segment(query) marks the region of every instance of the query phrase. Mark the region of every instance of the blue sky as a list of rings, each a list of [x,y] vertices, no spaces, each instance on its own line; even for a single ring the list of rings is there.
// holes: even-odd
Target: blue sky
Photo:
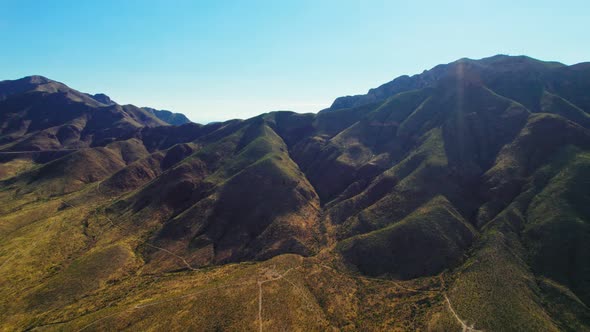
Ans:
[[[0,0],[0,79],[13,79],[34,74],[43,75],[85,92],[104,92],[118,102],[182,112],[195,122],[204,122],[248,117],[273,110],[286,109],[302,112],[314,112],[329,106],[335,97],[363,93],[402,74],[415,74],[441,63],[447,63],[462,57],[479,58],[501,53],[514,55],[523,54],[546,60],[554,60],[569,64],[590,60],[590,1],[377,1],[323,0],[279,1],[124,1],[66,1]]]

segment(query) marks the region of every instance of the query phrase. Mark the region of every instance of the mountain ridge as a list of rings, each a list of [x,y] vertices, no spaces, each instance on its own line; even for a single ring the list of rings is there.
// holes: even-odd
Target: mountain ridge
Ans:
[[[499,54],[494,56],[476,60],[468,58],[462,58],[448,64],[436,66],[419,74],[410,75],[403,75],[376,88],[370,89],[367,94],[361,95],[352,95],[340,97],[336,99],[328,110],[332,110],[354,106],[360,106],[367,103],[383,100],[385,96],[390,96],[396,93],[412,90],[418,88],[433,87],[440,78],[448,72],[449,68],[457,65],[469,63],[479,63],[483,65],[497,64],[507,60],[518,60],[522,62],[527,62],[531,64],[544,65],[554,68],[583,66],[588,65],[588,62],[567,66],[561,63],[553,61],[549,62],[542,61],[526,56],[511,56]]]
[[[137,137],[142,128],[163,126],[169,124],[160,118],[163,114],[181,124],[187,123],[188,119],[178,114],[158,112],[129,105],[119,105],[104,94],[89,95],[70,88],[62,83],[37,75],[11,81],[0,81],[0,100],[2,111],[0,118],[2,125],[0,131],[0,150],[13,151],[67,150],[93,146],[101,146],[125,138]]]
[[[171,125],[180,125],[192,122],[183,114],[181,113],[174,113],[168,110],[158,110],[153,108],[146,107],[141,108],[153,114],[161,120]]]
[[[11,301],[2,301],[0,318],[9,328],[90,329],[166,327],[205,329],[383,330],[462,330],[468,323],[489,331],[588,330],[590,325],[589,243],[590,113],[590,67],[585,64],[570,66],[523,57],[496,56],[479,60],[462,59],[424,73],[391,81],[363,96],[343,99],[320,113],[270,112],[248,119],[209,124],[156,125],[152,117],[130,106],[94,106],[97,101],[54,84],[38,94],[55,98],[55,110],[77,106],[88,116],[108,110],[138,124],[129,128],[116,121],[106,121],[102,140],[66,139],[58,139],[60,146],[75,149],[50,160],[12,154],[0,164],[0,233],[5,239],[0,248],[8,278],[0,281],[0,294],[10,299],[12,289],[25,295]],[[45,148],[38,133],[52,134],[40,124],[9,132],[13,141],[0,147],[0,153],[28,146]],[[1,128],[11,128],[15,118],[23,118],[28,100],[13,94],[0,102],[0,114],[14,114]],[[88,132],[88,121],[58,118],[59,112],[47,112],[59,126],[76,125]],[[185,309],[195,313],[194,319],[184,315]]]

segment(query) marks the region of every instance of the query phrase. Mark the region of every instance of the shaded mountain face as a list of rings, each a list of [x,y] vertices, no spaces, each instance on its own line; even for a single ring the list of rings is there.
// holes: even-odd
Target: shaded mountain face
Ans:
[[[28,151],[73,150],[95,146],[104,146],[110,143],[150,135],[141,132],[150,128],[161,127],[169,124],[178,125],[191,123],[183,114],[160,111],[148,108],[139,108],[132,105],[119,105],[104,94],[91,95],[74,90],[61,83],[39,76],[32,76],[17,80],[0,82],[0,151]],[[187,129],[179,129],[179,131],[170,141],[186,142],[191,140],[183,136]],[[192,138],[197,137],[193,134],[188,135]]]
[[[329,109],[313,114],[274,112],[247,119],[204,125],[188,123],[175,127],[166,125],[149,110],[111,104],[104,98],[82,94],[39,76],[0,85],[0,159],[0,183],[2,252],[4,259],[23,249],[24,239],[39,239],[26,258],[7,262],[11,277],[0,282],[2,295],[13,288],[25,295],[13,302],[2,302],[4,322],[16,329],[49,325],[58,329],[100,329],[155,326],[164,321],[199,330],[229,329],[354,330],[459,330],[469,324],[486,331],[590,330],[590,129],[590,64],[566,65],[527,58],[501,55],[479,60],[462,59],[410,77],[403,76],[361,95],[338,98]],[[178,307],[189,291],[197,294],[214,289],[219,301],[239,305],[231,310],[208,306],[191,307],[203,320],[190,320]],[[263,282],[279,306],[264,307],[269,317],[258,318]],[[156,298],[157,316],[137,304]],[[15,154],[8,151],[67,149],[61,156],[54,151]],[[272,285],[285,277],[287,289]],[[114,305],[122,314],[111,313]]]
[[[94,146],[103,146],[111,142],[132,138],[139,129],[146,127],[162,126],[166,124],[150,113],[131,105],[122,106],[114,103],[105,95],[91,96],[72,89],[60,83],[38,76],[33,76],[14,81],[4,81],[0,83],[0,151],[26,151],[76,149]]]
[[[115,102],[110,99],[110,97],[104,94],[100,93],[92,95],[88,95],[93,99],[107,106],[116,104]]]
[[[174,113],[170,111],[166,110],[157,110],[152,108],[146,107],[141,108],[151,113],[161,120],[171,125],[180,125],[192,122],[183,114],[179,113]]]

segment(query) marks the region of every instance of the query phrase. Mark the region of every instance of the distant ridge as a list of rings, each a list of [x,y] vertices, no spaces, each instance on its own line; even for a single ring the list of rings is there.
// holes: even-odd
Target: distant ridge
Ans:
[[[110,97],[105,94],[101,93],[99,93],[97,94],[92,95],[88,94],[88,95],[95,100],[103,104],[108,106],[116,104],[115,102],[110,99]]]
[[[153,108],[147,107],[141,108],[153,114],[161,120],[169,124],[174,125],[180,125],[192,122],[183,114],[181,113],[174,113],[170,111],[166,110],[158,110]]]

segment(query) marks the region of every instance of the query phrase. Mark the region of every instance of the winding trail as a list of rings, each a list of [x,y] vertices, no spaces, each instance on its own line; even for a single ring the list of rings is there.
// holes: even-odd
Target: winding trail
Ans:
[[[289,279],[285,277],[283,277],[283,280],[287,281],[290,284],[298,291],[301,297],[305,299],[306,304],[308,305],[310,309],[313,309],[313,303],[299,286],[298,286]]]
[[[470,325],[467,324],[467,322],[462,320],[456,312],[453,307],[446,293],[446,288],[445,281],[442,274],[439,274],[439,279],[441,283],[441,287],[445,301],[451,313],[459,323],[462,327],[462,332],[483,332],[483,330],[478,330],[474,328],[474,324]]]
[[[402,285],[398,282],[394,280],[375,278],[356,275],[340,271],[339,270],[324,264],[317,264],[326,269],[331,270],[335,272],[340,274],[345,275],[351,278],[358,279],[388,283],[395,285],[398,288],[407,291],[417,293],[440,293],[443,289],[435,290],[420,290],[412,288],[407,287]]]
[[[157,305],[163,303],[169,302],[180,299],[194,296],[215,290],[233,287],[240,286],[244,286],[253,283],[251,282],[242,282],[244,283],[239,283],[223,285],[192,292],[186,294],[165,298],[167,299],[159,300],[155,301],[144,304],[138,304],[125,310],[119,311],[96,320],[82,327],[78,332],[82,331],[104,320],[109,318],[123,313]]]
[[[403,286],[397,282],[393,280],[388,280],[368,277],[360,276],[356,276],[348,274],[341,272],[334,268],[323,264],[318,264],[323,268],[347,275],[353,278],[359,278],[359,279],[375,281],[391,283],[397,287],[404,290],[413,292],[422,293],[442,293],[449,310],[456,320],[458,321],[462,328],[462,332],[484,332],[481,330],[475,329],[474,324],[468,325],[468,323],[460,318],[454,309],[449,299],[444,290],[444,279],[441,274],[439,278],[441,282],[441,289],[437,290],[419,290]]]
[[[290,272],[295,268],[290,268],[282,274],[278,274],[274,269],[266,270],[263,274],[269,278],[265,280],[258,280],[257,283],[259,289],[258,302],[258,311],[259,331],[261,332],[263,331],[262,310],[263,297],[262,286],[265,283],[275,281],[282,279]]]
[[[174,253],[168,250],[151,244],[146,241],[143,243],[148,246],[164,252],[169,254],[181,260],[188,269],[193,271],[197,271],[198,269],[193,267],[185,258]]]
[[[466,321],[464,321],[461,319],[453,308],[449,299],[445,293],[444,297],[450,311],[459,323],[461,324],[462,328],[462,332],[483,332],[483,330],[478,330],[474,328],[474,324],[470,325],[468,325]]]
[[[229,288],[251,285],[255,281],[249,281],[247,282],[235,283],[218,286],[196,291],[151,302],[143,304],[138,304],[130,308],[107,315],[89,323],[78,330],[80,332],[104,320],[122,313],[157,305],[163,303],[169,302],[180,299],[194,296],[215,290]],[[283,279],[293,286],[296,290],[301,291],[294,283],[286,278],[286,275],[295,270],[301,267],[301,266],[294,268],[290,268],[281,274],[273,269],[266,269],[263,273],[263,277],[267,278],[264,280],[256,279],[256,284],[258,287],[258,312],[259,330],[263,332],[262,317],[262,312],[263,296],[262,285],[266,283]],[[306,302],[309,304],[309,299],[305,296],[303,296]]]
[[[273,268],[266,269],[258,277],[256,283],[258,287],[258,313],[259,331],[263,332],[263,284],[283,279],[298,291],[308,305],[311,305],[311,302],[299,287],[285,276],[291,272],[302,267],[301,265],[294,268],[290,268],[281,274]],[[422,290],[406,287],[395,281],[347,274],[324,264],[318,264],[323,268],[347,275],[350,277],[373,281],[385,282],[390,283],[401,289],[412,292],[421,293],[438,293],[442,292],[447,306],[450,312],[462,327],[462,332],[483,332],[483,330],[475,329],[474,324],[469,325],[466,321],[462,320],[454,309],[448,297],[443,289],[437,290]],[[138,304],[130,308],[110,314],[94,321],[82,327],[79,331],[82,331],[106,319],[125,312],[136,310],[180,299],[194,296],[214,290],[248,285],[253,283],[253,281],[240,283],[223,285],[192,292],[155,301],[144,304]],[[144,244],[150,247],[163,252],[178,259],[191,271],[198,271],[198,269],[192,266],[184,257],[180,256],[169,250],[150,244],[147,239],[139,244]],[[0,269],[21,252],[17,249],[14,253],[0,264]],[[102,214],[113,227],[123,231],[124,229],[113,221],[108,215]],[[109,196],[100,190],[101,181],[98,181],[95,189],[98,194],[102,196]],[[60,197],[59,199],[62,203],[71,208],[77,207]],[[5,153],[21,153],[40,152],[38,151],[0,152],[0,154]],[[50,150],[53,151],[76,151],[74,150]],[[262,281],[260,277],[266,278]],[[111,201],[116,198],[110,198]]]
[[[177,258],[182,261],[182,262],[188,269],[193,271],[197,271],[198,269],[194,267],[183,257],[176,254],[169,250],[153,245],[148,242],[148,240],[146,240],[139,244],[144,244],[150,247],[164,252]],[[109,217],[105,214],[104,216],[109,222],[112,226],[120,230],[124,230],[121,227],[114,223],[114,221]],[[99,181],[96,186],[96,190],[99,195],[106,196],[106,194],[101,191],[100,188],[102,181]],[[113,200],[114,198],[110,199]]]
[[[78,331],[82,331],[87,329],[106,319],[123,313],[157,305],[163,303],[194,296],[214,290],[248,285],[253,283],[254,281],[218,286],[167,298],[143,304],[137,304],[130,308],[110,314],[93,321],[79,329]],[[284,273],[280,274],[273,268],[265,271],[263,276],[265,280],[258,279],[256,282],[259,290],[258,299],[258,310],[259,330],[263,331],[262,311],[263,297],[262,285],[267,283],[284,279],[298,291],[305,300],[308,305],[311,305],[311,301],[304,295],[302,290],[290,280],[284,277],[294,270],[302,267],[298,266],[299,267],[287,269]],[[148,243],[148,239],[138,244],[143,244],[172,256],[178,259],[190,270],[197,271],[198,269],[192,266],[184,257],[180,256],[169,250]],[[77,149],[66,150],[23,151],[10,151],[4,152],[0,151],[0,154],[34,153],[41,152],[77,151]],[[102,213],[103,217],[110,223],[112,227],[124,231],[124,229],[113,221],[106,213]],[[12,255],[3,261],[0,265],[1,268],[19,254],[20,250],[16,250]],[[61,197],[57,199],[64,205],[70,208],[76,208],[76,206]],[[96,183],[95,191],[101,196],[108,196],[106,193],[102,192],[100,188],[102,181]],[[65,322],[49,323],[31,328],[36,329],[44,326],[64,323]],[[111,201],[116,198],[110,198]]]

